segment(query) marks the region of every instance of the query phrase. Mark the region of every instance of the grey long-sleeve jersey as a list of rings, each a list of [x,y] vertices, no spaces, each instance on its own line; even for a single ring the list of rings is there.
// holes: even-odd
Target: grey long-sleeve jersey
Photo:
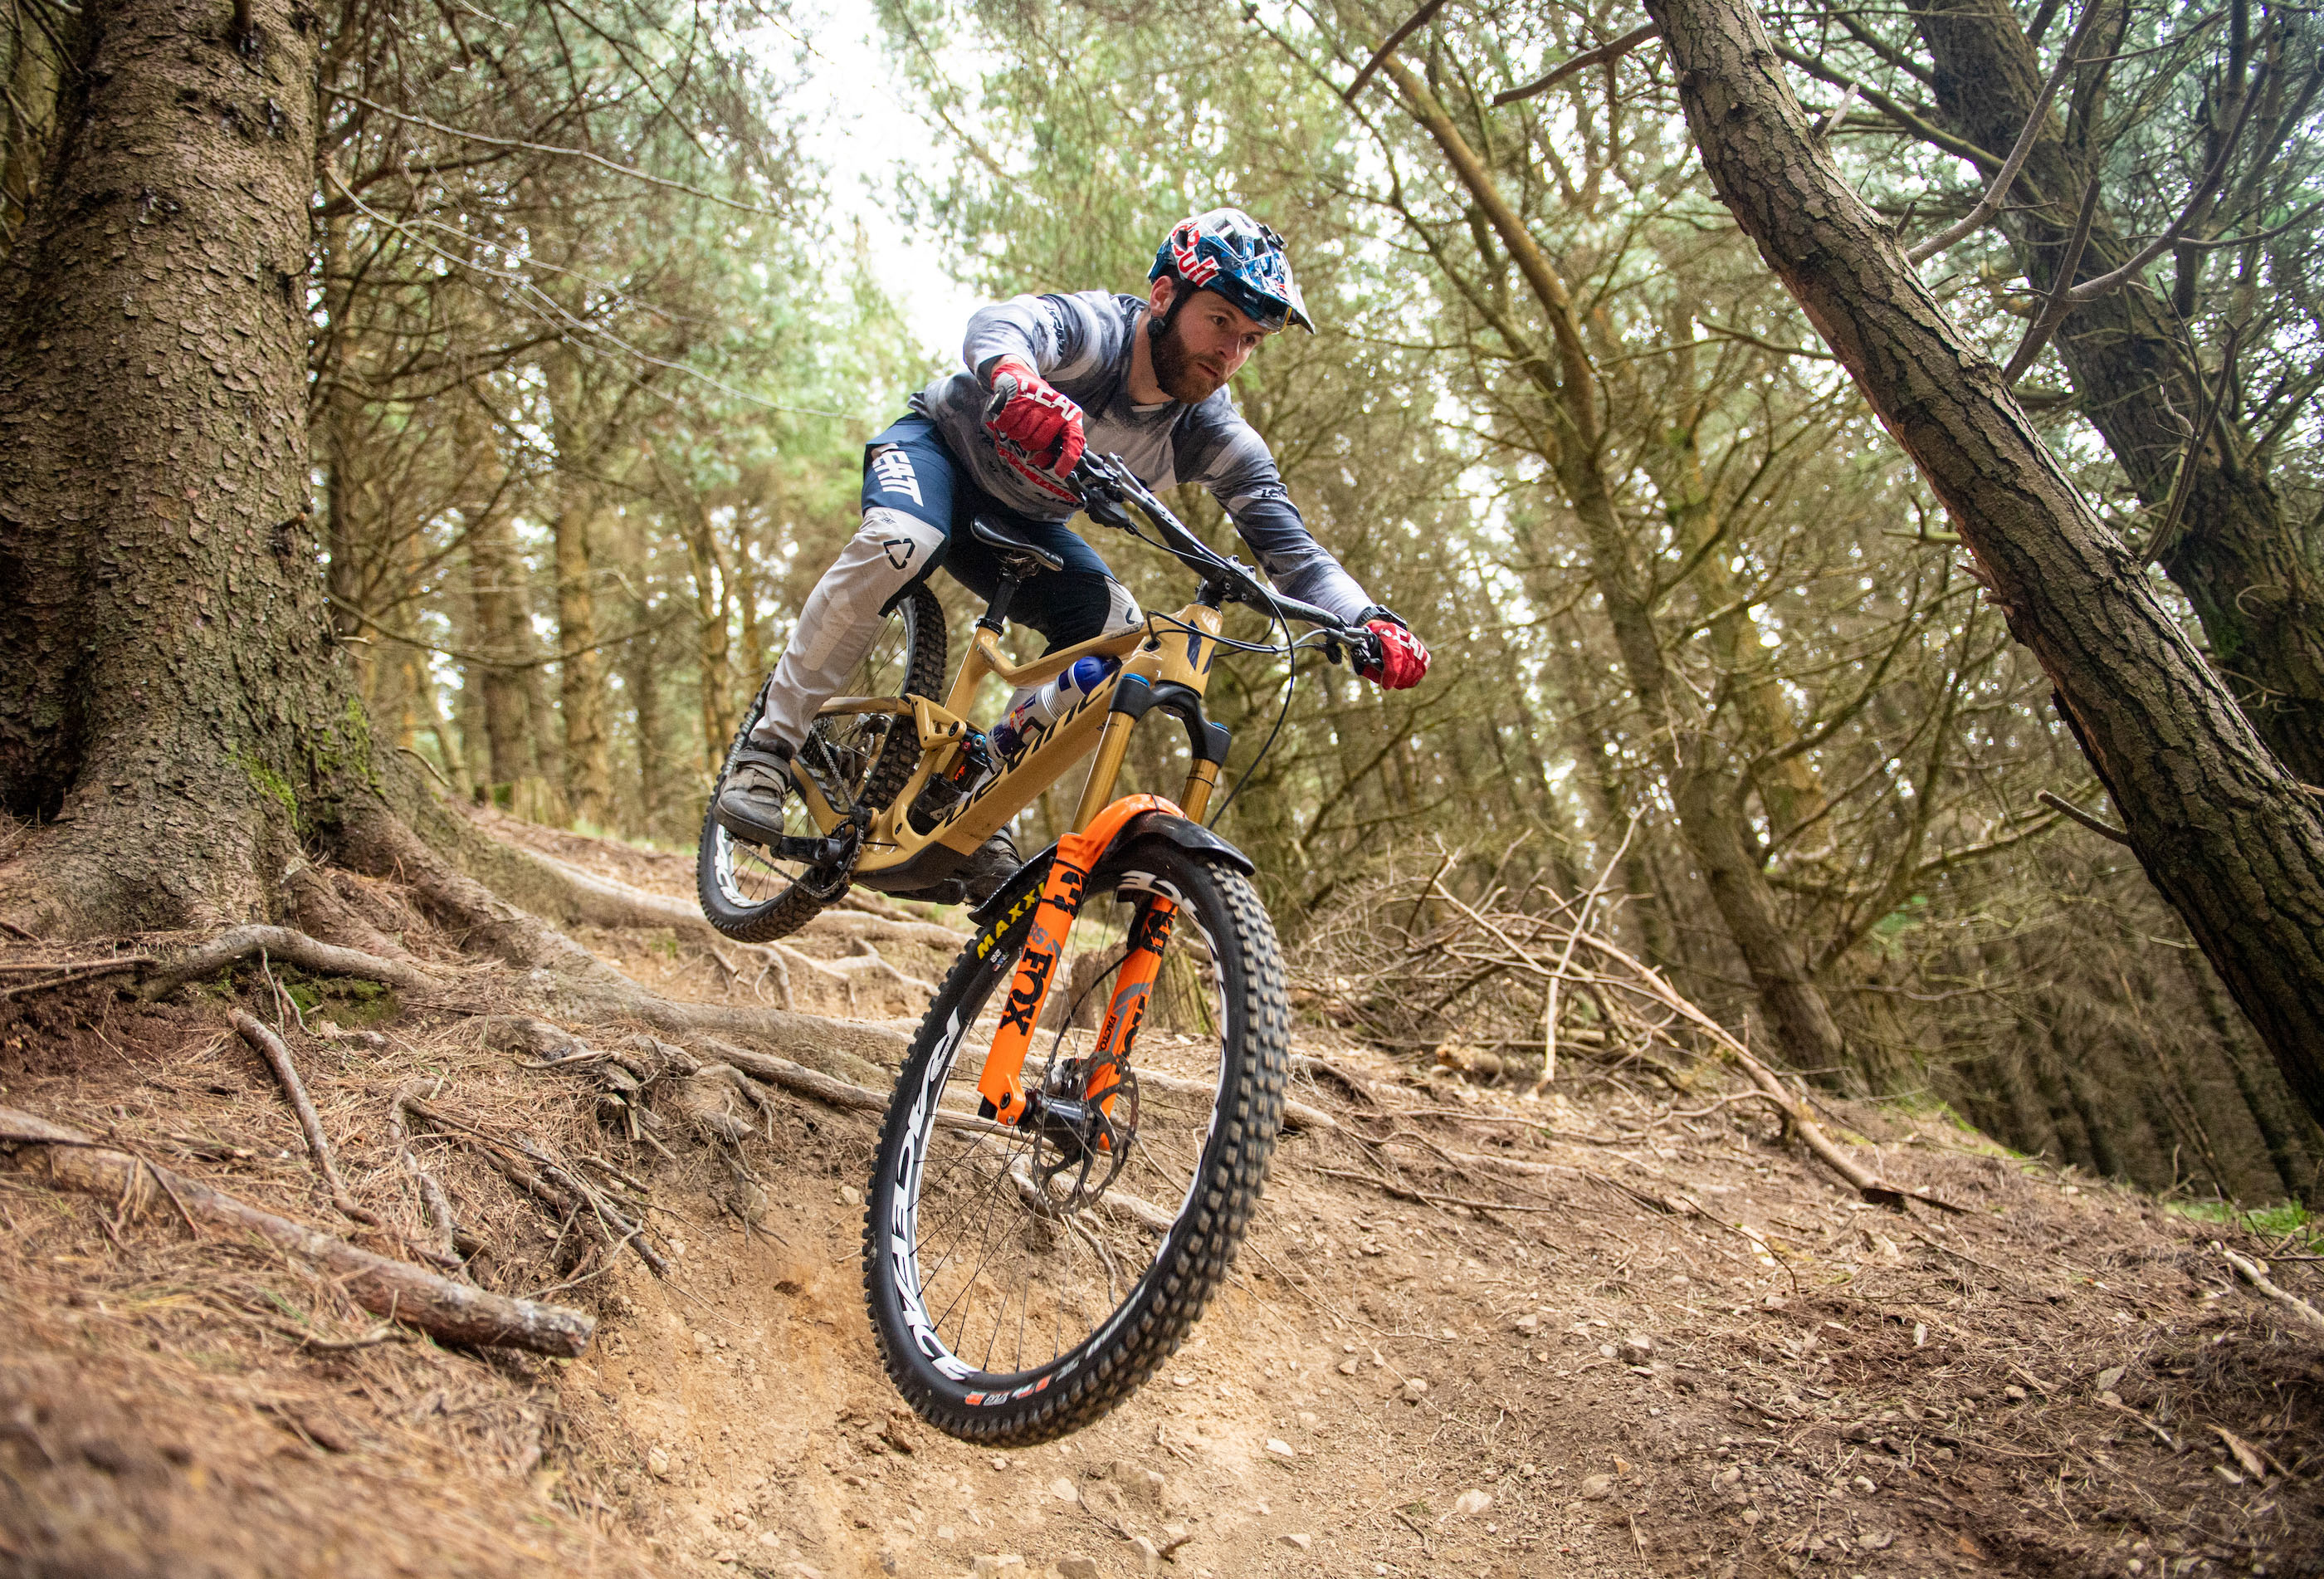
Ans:
[[[981,309],[970,319],[963,349],[968,370],[939,379],[912,399],[913,408],[936,421],[948,448],[969,467],[978,485],[1000,503],[1035,520],[1065,520],[1073,509],[1021,478],[995,455],[982,422],[989,396],[973,371],[999,355],[1019,356],[1084,411],[1087,447],[1098,454],[1118,455],[1147,486],[1160,489],[1192,482],[1206,486],[1223,507],[1271,581],[1286,594],[1351,621],[1372,603],[1362,588],[1310,533],[1284,487],[1271,454],[1222,388],[1200,403],[1132,404],[1127,392],[1135,336],[1145,304],[1136,297],[1092,291],[1070,295],[1022,296]]]

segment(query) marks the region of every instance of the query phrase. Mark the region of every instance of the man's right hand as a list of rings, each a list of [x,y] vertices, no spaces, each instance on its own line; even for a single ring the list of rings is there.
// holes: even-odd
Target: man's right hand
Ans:
[[[987,379],[994,396],[982,426],[996,441],[996,452],[1007,464],[1046,491],[1070,502],[1076,496],[1062,481],[1080,460],[1085,448],[1082,408],[1040,377],[1026,361],[1004,357],[991,365]]]

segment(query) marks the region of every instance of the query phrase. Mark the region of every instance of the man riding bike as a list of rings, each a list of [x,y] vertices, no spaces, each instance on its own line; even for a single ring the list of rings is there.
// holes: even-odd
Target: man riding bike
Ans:
[[[1239,416],[1224,386],[1260,342],[1292,321],[1314,332],[1278,235],[1236,208],[1218,208],[1176,225],[1157,249],[1147,300],[1102,291],[1019,298],[978,310],[966,328],[964,368],[913,396],[910,413],[872,439],[866,448],[861,527],[810,594],[770,682],[763,716],[731,767],[715,808],[718,822],[736,836],[770,845],[781,836],[791,762],[816,714],[871,650],[887,606],[940,564],[977,594],[990,597],[1002,575],[998,552],[964,528],[979,514],[1003,523],[1064,561],[1064,570],[1024,585],[1010,612],[1057,649],[1138,627],[1144,615],[1095,550],[1064,524],[1080,507],[1067,477],[1087,448],[1119,456],[1151,488],[1197,481],[1211,489],[1270,578],[1287,594],[1376,633],[1380,661],[1359,672],[1389,689],[1414,686],[1427,670],[1428,651],[1393,613],[1375,604],[1303,524],[1263,441]],[[986,898],[1019,863],[1006,832],[995,834],[960,875],[973,901]]]

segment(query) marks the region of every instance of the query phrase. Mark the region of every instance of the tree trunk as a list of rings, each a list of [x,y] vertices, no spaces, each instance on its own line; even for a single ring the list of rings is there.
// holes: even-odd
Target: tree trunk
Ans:
[[[329,633],[308,492],[307,311],[317,23],[287,0],[253,0],[248,31],[234,31],[234,7],[175,0],[87,0],[77,57],[67,63],[53,154],[0,286],[0,797],[10,812],[51,823],[0,875],[0,909],[52,936],[211,925],[268,914],[307,799],[369,755],[364,725]]]
[[[556,595],[560,650],[558,702],[564,735],[563,786],[573,817],[599,828],[609,824],[611,790],[604,653],[596,648],[593,540],[604,503],[595,475],[595,446],[586,411],[586,396],[576,353],[560,342],[548,349],[546,370],[556,453],[553,531]]]
[[[2054,684],[2061,710],[2108,790],[2147,874],[2177,910],[2312,1113],[2324,1113],[2324,806],[2304,792],[2262,743],[2235,701],[2038,439],[1990,361],[1967,342],[1908,264],[1891,229],[1868,210],[1818,147],[1755,11],[1741,0],[1648,0],[1674,67],[1689,125],[1716,189],[1941,498],[2015,637],[2031,649]]]
[[[506,795],[517,782],[538,774],[534,741],[527,718],[526,677],[516,665],[531,656],[533,642],[528,622],[525,576],[511,520],[496,503],[468,525],[467,557],[474,624],[482,652],[499,661],[470,663],[466,678],[478,690],[489,765],[488,779],[494,799]]]
[[[2324,572],[2272,486],[2255,443],[2224,417],[2187,458],[2192,474],[2181,526],[2159,561],[2196,610],[2218,669],[2227,678],[2259,733],[2297,778],[2324,785]],[[2136,282],[2074,310],[2060,327],[2055,342],[2086,412],[2144,503],[2156,529],[2205,396],[2185,328],[2144,283]],[[1955,128],[1983,149],[2006,152],[2016,142],[2047,76],[2007,0],[1910,0],[1910,8],[1933,58],[1936,102]],[[2041,199],[2015,207],[2012,242],[2031,282],[2052,289],[2073,233],[2089,171],[2053,120],[2034,143],[2020,182]],[[2100,207],[2079,265],[2078,281],[2105,274],[2130,260],[2138,246],[2119,235]]]

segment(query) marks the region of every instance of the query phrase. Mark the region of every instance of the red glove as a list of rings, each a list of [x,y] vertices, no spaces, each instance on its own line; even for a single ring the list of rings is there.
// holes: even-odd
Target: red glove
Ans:
[[[1082,408],[1041,378],[1028,364],[1015,358],[1003,358],[990,367],[990,383],[995,398],[983,424],[1002,460],[1038,486],[1065,501],[1076,502],[1076,494],[1061,481],[1074,469],[1086,448]]]
[[[1379,642],[1380,656],[1379,663],[1357,669],[1360,677],[1392,690],[1408,688],[1417,684],[1426,672],[1430,656],[1425,644],[1407,629],[1383,617],[1368,621],[1365,626]]]

